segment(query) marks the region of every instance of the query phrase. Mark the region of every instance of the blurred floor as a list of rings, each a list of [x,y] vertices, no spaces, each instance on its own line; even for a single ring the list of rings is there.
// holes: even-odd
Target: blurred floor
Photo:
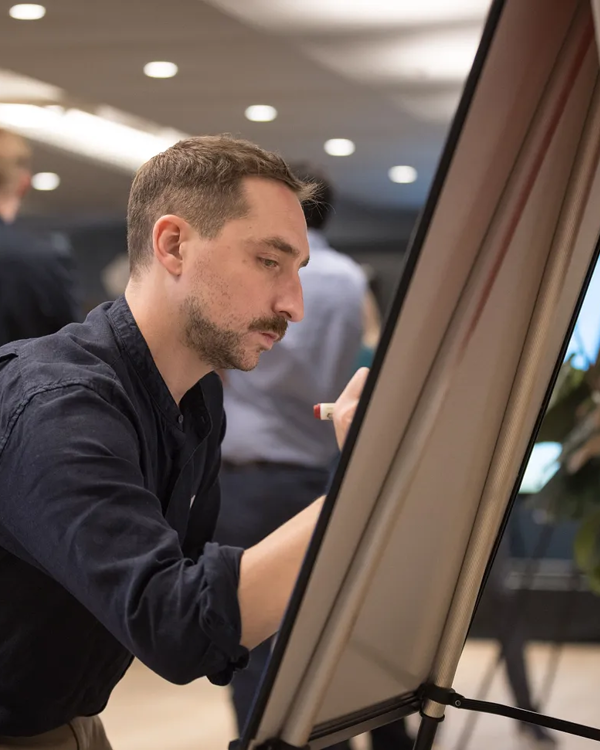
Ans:
[[[109,705],[102,716],[114,750],[226,750],[229,740],[235,736],[234,723],[226,690],[212,686],[206,679],[184,687],[171,685],[155,675],[138,662],[134,662],[127,675],[114,692]],[[554,684],[545,711],[559,718],[600,726],[600,646],[568,645],[562,651]],[[472,721],[473,714],[450,709],[435,750],[530,750],[530,746],[520,738],[512,721],[502,717],[478,716],[472,736],[466,746],[456,747],[466,723]],[[495,642],[477,641],[468,643],[462,658],[454,688],[469,697],[478,697],[481,683],[497,652]],[[531,644],[527,653],[536,698],[545,681],[553,647],[543,644]],[[499,668],[486,699],[510,703],[503,671]],[[558,735],[561,750],[591,750],[600,745],[584,739]],[[354,740],[356,750],[365,750],[369,747],[365,737]],[[411,727],[416,725],[411,716]]]

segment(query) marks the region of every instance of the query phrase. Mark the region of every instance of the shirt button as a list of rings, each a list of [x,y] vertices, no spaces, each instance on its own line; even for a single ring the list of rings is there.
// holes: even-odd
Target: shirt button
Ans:
[[[179,415],[178,419],[178,423],[181,425],[183,425],[184,419],[183,415]]]

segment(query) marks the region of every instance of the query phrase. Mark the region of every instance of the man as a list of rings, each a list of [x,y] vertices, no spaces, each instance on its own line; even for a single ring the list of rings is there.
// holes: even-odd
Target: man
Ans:
[[[110,747],[97,716],[134,656],[171,682],[185,683],[204,675],[223,685],[248,661],[248,651],[276,632],[322,504],[322,498],[247,552],[210,543],[219,505],[220,444],[224,430],[221,382],[214,369],[251,369],[304,313],[299,271],[310,260],[301,201],[310,198],[311,188],[293,176],[282,159],[249,143],[221,136],[184,140],[143,165],[133,181],[128,210],[128,240],[132,275],[124,296],[93,310],[83,324],[73,324],[53,335],[0,348],[0,601],[11,604],[0,608],[0,747],[105,750]],[[367,371],[361,370],[336,402],[334,423],[339,444],[345,439]]]
[[[313,404],[331,401],[355,369],[365,336],[365,322],[370,321],[368,343],[374,349],[380,328],[370,320],[377,317],[364,272],[353,260],[330,247],[323,232],[333,210],[333,189],[324,174],[314,167],[302,164],[293,168],[296,175],[317,186],[315,200],[304,204],[311,258],[310,266],[301,271],[305,308],[304,320],[293,328],[279,346],[264,354],[258,366],[251,372],[230,372],[225,377],[224,400],[228,426],[222,447],[223,465],[221,476],[222,502],[215,538],[222,544],[245,548],[252,547],[312,502],[315,495],[325,492],[338,449],[330,426],[313,419]],[[252,652],[248,668],[237,673],[232,681],[234,707],[240,734],[248,717],[270,653],[271,642],[264,642]],[[412,748],[413,742],[407,736],[402,723],[375,731],[372,738],[374,750]],[[349,743],[339,743],[335,750],[347,750]]]
[[[31,150],[26,141],[18,135],[0,129],[0,345],[20,339],[40,336],[55,332],[65,325],[78,319],[78,306],[74,292],[73,274],[69,256],[16,228],[13,224],[19,212],[22,201],[31,184]]]

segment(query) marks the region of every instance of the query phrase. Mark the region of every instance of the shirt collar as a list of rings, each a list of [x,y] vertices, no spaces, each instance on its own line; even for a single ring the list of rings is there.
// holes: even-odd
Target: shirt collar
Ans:
[[[132,363],[138,375],[155,403],[168,421],[175,424],[182,430],[184,426],[182,412],[170,392],[152,356],[149,348],[137,324],[129,306],[124,296],[120,296],[111,305],[108,311],[108,317],[111,324],[120,341],[122,348]],[[205,412],[204,400],[200,383],[196,383],[185,395],[186,402],[197,401],[198,413]]]

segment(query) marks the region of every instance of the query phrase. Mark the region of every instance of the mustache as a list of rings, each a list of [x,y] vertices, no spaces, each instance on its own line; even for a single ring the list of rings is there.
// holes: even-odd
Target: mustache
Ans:
[[[250,324],[249,329],[251,331],[267,332],[276,334],[279,340],[283,339],[288,327],[288,323],[286,319],[279,316],[264,318],[257,319]]]

